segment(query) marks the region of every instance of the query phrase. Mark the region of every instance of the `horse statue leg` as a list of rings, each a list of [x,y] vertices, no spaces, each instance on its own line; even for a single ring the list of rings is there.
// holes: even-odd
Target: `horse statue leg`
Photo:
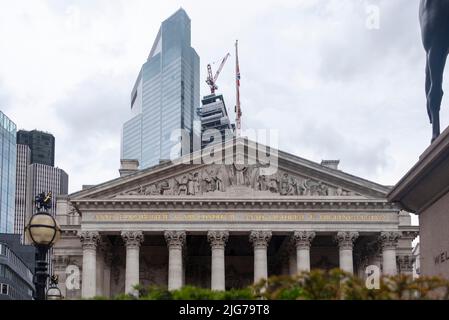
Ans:
[[[435,45],[429,49],[427,56],[428,73],[430,78],[430,86],[427,94],[428,108],[432,125],[432,143],[440,134],[440,124],[439,115],[443,94],[442,83],[443,85],[443,76],[447,55],[447,50],[443,46]]]

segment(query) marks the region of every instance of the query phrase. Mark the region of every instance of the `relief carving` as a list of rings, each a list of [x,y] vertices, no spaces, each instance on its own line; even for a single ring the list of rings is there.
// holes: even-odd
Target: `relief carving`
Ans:
[[[333,187],[321,181],[294,175],[280,171],[270,176],[260,175],[259,167],[255,165],[234,165],[211,165],[189,173],[185,173],[176,177],[156,182],[122,193],[122,195],[138,195],[151,196],[170,195],[179,196],[177,195],[188,196],[201,195],[209,193],[220,193],[225,192],[231,187],[246,187],[255,191],[268,192],[285,196],[340,196],[359,195],[337,186]]]

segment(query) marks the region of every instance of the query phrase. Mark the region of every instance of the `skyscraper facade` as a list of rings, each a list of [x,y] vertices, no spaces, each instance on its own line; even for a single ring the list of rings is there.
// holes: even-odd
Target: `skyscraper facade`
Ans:
[[[68,174],[62,169],[40,164],[32,164],[29,166],[28,187],[30,191],[27,198],[26,211],[26,215],[23,220],[18,223],[21,224],[28,222],[35,209],[34,202],[34,196],[43,192],[47,193],[52,192],[52,206],[49,212],[52,216],[56,217],[56,197],[60,195],[68,195]],[[49,274],[53,274],[53,249],[50,249],[47,258]]]
[[[29,199],[32,198],[31,192],[28,181],[30,167],[31,161],[31,151],[28,145],[17,144],[17,151],[16,174],[16,189],[15,210],[15,214],[14,233],[20,234],[22,244],[24,240],[24,234],[25,222],[27,215],[27,205],[29,205]]]
[[[21,130],[17,132],[17,144],[28,145],[31,151],[31,163],[37,163],[44,164],[50,166],[54,166],[55,160],[55,139],[53,135],[49,133],[44,132],[35,130],[29,131]]]
[[[32,196],[27,198],[29,202],[26,207],[29,208],[28,216],[32,214],[34,209],[34,196],[44,192],[46,193],[51,192],[53,196],[52,207],[50,212],[53,216],[56,211],[56,204],[55,197],[59,195],[68,195],[68,174],[62,169],[40,164],[31,164],[29,167],[29,173],[28,182],[30,186],[30,193]],[[29,219],[29,216],[24,219]]]
[[[17,127],[5,114],[0,111],[0,233],[13,233],[14,227],[15,199],[16,155],[16,141]]]
[[[168,160],[175,156],[180,156],[184,153],[190,153],[196,149],[193,144],[194,122],[199,119],[196,110],[200,102],[199,75],[199,56],[191,46],[191,21],[184,9],[180,9],[163,22],[157,36],[147,60],[143,65],[138,76],[131,95],[131,108],[133,117],[123,125],[121,159],[137,159],[142,169],[158,164],[161,160]],[[181,149],[176,133],[181,129],[188,135],[191,143],[188,152]]]

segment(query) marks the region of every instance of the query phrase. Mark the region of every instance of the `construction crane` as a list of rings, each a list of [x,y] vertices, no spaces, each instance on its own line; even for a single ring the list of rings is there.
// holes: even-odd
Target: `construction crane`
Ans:
[[[227,60],[230,56],[229,52],[222,60],[222,61],[214,77],[213,75],[211,63],[210,65],[209,63],[207,67],[208,71],[208,76],[206,82],[209,86],[211,91],[212,96],[218,88],[217,84],[216,83],[219,76]]]
[[[239,63],[238,52],[238,39],[235,44],[236,56],[236,105],[235,109],[236,115],[236,136],[240,138],[241,132],[241,120],[242,114],[240,100],[240,78],[241,80]]]

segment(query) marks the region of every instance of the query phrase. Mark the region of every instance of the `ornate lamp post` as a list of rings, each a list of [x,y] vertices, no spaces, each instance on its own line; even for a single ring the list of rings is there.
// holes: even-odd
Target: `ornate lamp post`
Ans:
[[[45,289],[48,276],[46,256],[48,251],[55,243],[60,238],[61,230],[55,219],[47,212],[51,207],[51,192],[47,194],[42,193],[35,197],[36,213],[31,218],[25,229],[25,233],[29,241],[31,241],[37,250],[37,255],[34,282],[36,291],[35,296],[35,300],[45,300]]]
[[[59,300],[63,299],[63,297],[59,288],[58,287],[58,276],[54,275],[50,277],[50,285],[47,291],[46,296],[47,300]]]

